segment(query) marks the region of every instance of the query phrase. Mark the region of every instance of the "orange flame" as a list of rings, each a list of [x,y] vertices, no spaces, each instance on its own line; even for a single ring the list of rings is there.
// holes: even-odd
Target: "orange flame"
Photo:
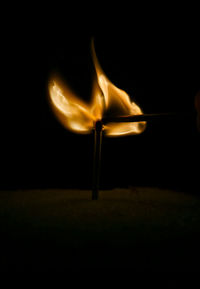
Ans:
[[[100,65],[96,55],[93,41],[92,43],[92,56],[96,72],[96,77],[93,84],[92,96],[92,100],[90,104],[86,104],[77,97],[68,86],[62,84],[60,80],[55,79],[50,82],[49,87],[50,103],[56,116],[65,127],[77,133],[90,133],[92,130],[96,121],[101,120],[106,112],[112,116],[114,114],[119,116],[134,115],[142,114],[142,111],[138,105],[130,100],[130,98],[126,92],[118,88],[107,78]],[[104,131],[107,136],[116,136],[132,134],[139,134],[144,131],[147,122],[128,122],[126,123],[109,123],[104,126]]]

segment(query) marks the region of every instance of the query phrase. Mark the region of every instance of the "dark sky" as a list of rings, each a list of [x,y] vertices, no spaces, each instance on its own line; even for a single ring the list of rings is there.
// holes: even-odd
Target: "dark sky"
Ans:
[[[79,187],[84,188],[91,188],[93,145],[93,135],[76,135],[64,129],[52,115],[47,102],[47,84],[51,73],[58,72],[62,77],[77,93],[83,100],[89,100],[93,73],[94,73],[90,51],[91,37],[94,37],[97,55],[106,74],[115,85],[125,90],[141,107],[145,113],[162,112],[194,112],[194,96],[200,88],[199,23],[197,15],[178,9],[161,10],[157,13],[142,9],[138,12],[134,8],[130,11],[128,7],[105,13],[95,11],[86,13],[79,7],[78,11],[72,12],[68,8],[63,11],[60,6],[50,11],[38,9],[23,14],[15,13],[10,26],[3,29],[3,51],[1,55],[3,77],[1,96],[2,125],[1,142],[1,188]],[[102,165],[102,175],[101,188],[121,186],[150,185],[198,190],[199,186],[197,165],[200,160],[199,145],[199,135],[196,130],[194,119],[188,121],[164,122],[159,121],[150,124],[142,135],[110,139],[103,138]]]

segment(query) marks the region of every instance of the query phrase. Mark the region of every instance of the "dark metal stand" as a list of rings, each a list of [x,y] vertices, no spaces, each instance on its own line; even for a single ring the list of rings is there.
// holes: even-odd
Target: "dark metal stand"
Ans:
[[[92,200],[97,200],[98,198],[99,186],[100,172],[101,156],[101,152],[102,134],[102,123],[101,121],[97,121],[95,125],[94,132],[94,155],[93,174],[93,183],[92,196]]]
[[[165,120],[188,120],[195,116],[194,115],[190,113],[160,113],[158,114],[149,114],[137,115],[133,115],[118,117],[104,117],[101,121],[97,121],[95,124],[94,129],[94,155],[93,176],[93,183],[92,196],[92,200],[98,200],[99,185],[100,173],[101,153],[102,133],[103,125],[107,123],[114,122],[137,122],[144,121]]]

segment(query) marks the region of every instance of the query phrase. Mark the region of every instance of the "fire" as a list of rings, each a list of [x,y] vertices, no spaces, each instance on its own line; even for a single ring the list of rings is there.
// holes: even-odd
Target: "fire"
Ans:
[[[57,117],[66,128],[77,133],[89,133],[93,130],[95,121],[102,120],[104,115],[111,116],[115,115],[119,116],[136,115],[142,114],[141,108],[135,103],[131,101],[127,93],[117,87],[107,78],[100,65],[96,55],[93,42],[92,44],[92,56],[95,68],[96,74],[93,85],[91,103],[85,104],[65,83],[65,85],[58,79],[54,79],[50,82],[49,87],[50,103]],[[139,134],[143,132],[146,126],[146,122],[128,122],[126,123],[109,123],[104,126],[104,131],[107,136],[118,136],[132,134]]]

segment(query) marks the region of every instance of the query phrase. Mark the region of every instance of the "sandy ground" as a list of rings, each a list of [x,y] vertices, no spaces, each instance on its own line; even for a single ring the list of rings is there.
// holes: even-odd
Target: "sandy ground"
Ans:
[[[82,268],[132,268],[136,271],[200,271],[199,263],[200,257],[200,197],[184,193],[156,188],[131,188],[127,189],[116,189],[108,191],[101,191],[99,201],[92,201],[90,191],[52,189],[48,190],[24,190],[0,192],[0,206],[1,252],[0,266],[2,270],[24,271],[28,270],[33,271],[63,271],[67,268],[77,269]]]

